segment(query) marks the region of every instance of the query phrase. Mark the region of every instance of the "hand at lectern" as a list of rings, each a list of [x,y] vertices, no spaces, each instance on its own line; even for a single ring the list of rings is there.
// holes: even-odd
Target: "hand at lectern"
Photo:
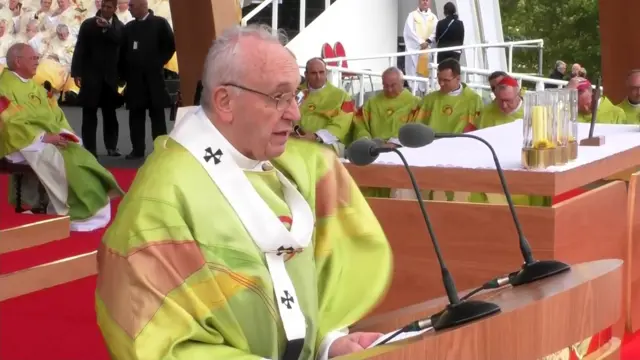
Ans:
[[[334,341],[329,349],[328,359],[345,355],[364,350],[374,343],[377,339],[384,334],[379,333],[361,332],[358,332],[349,334],[339,338]]]

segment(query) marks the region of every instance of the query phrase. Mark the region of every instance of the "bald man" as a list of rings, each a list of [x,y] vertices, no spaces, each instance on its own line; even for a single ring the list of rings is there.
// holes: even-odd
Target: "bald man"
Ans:
[[[362,138],[378,139],[391,144],[399,144],[398,138],[398,133],[401,126],[411,121],[420,100],[409,91],[403,87],[404,77],[402,72],[397,68],[393,67],[384,71],[382,75],[383,88],[382,92],[367,100],[364,105],[356,114],[354,118],[354,140]]]
[[[355,107],[354,103],[349,94],[327,82],[327,72],[326,65],[321,58],[312,58],[306,63],[305,76],[306,82],[299,87],[304,97],[300,107],[301,118],[299,124],[300,130],[295,136],[311,141],[317,142],[332,147],[339,153],[343,151],[345,146],[349,145],[351,139],[349,138]]]
[[[401,126],[412,121],[420,101],[420,99],[403,87],[404,79],[403,73],[397,67],[392,67],[385,70],[382,75],[383,91],[366,101],[363,107],[357,111],[354,117],[354,140],[363,138],[376,139],[387,146],[394,147],[399,146],[398,134]],[[390,197],[391,191],[387,188],[360,188],[364,195],[370,197]]]
[[[626,119],[626,123],[640,125],[640,69],[635,69],[630,72],[627,78],[627,97],[618,105],[625,113]]]
[[[129,124],[132,147],[132,152],[125,157],[129,159],[140,159],[145,156],[146,144],[146,115],[148,110],[151,121],[151,131],[153,139],[166,134],[167,130],[165,115],[165,108],[170,107],[170,99],[164,78],[164,65],[171,59],[175,52],[175,40],[173,32],[167,20],[154,14],[149,8],[147,0],[131,0],[129,4],[129,10],[136,21],[129,22],[124,29],[119,65],[120,78],[126,81],[125,99],[129,113]]]
[[[46,212],[59,215],[69,215],[71,219],[71,229],[77,231],[91,231],[106,226],[111,218],[110,200],[123,194],[113,176],[99,164],[93,155],[83,147],[81,139],[75,135],[64,114],[57,104],[57,100],[49,96],[43,87],[35,83],[32,79],[36,72],[39,56],[28,44],[19,43],[11,47],[7,53],[8,69],[0,73],[0,97],[10,104],[1,114],[3,126],[0,136],[0,158],[6,157],[10,162],[28,164],[34,171],[38,179],[46,189],[50,202]],[[37,192],[37,186],[29,191]]]

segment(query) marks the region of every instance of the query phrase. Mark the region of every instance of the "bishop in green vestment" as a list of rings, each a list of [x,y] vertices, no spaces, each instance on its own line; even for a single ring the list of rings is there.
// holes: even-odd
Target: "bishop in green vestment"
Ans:
[[[629,75],[627,79],[627,97],[620,103],[617,106],[621,108],[625,113],[627,124],[631,124],[640,125],[640,70],[634,70]]]
[[[413,120],[420,99],[415,96],[408,90],[403,88],[404,78],[402,72],[398,69],[394,67],[385,70],[382,75],[383,91],[366,101],[363,107],[357,111],[354,120],[354,141],[362,138],[377,139],[389,146],[399,146],[398,134],[401,126]],[[390,197],[390,188],[362,188],[363,195],[373,197]]]
[[[470,124],[464,131],[472,131],[506,124],[523,118],[524,113],[520,87],[515,79],[507,75],[501,75],[499,82],[492,86],[496,98],[493,102],[485,106],[480,115],[473,124]],[[515,205],[541,205],[550,204],[549,200],[545,197],[513,194],[512,198]],[[483,202],[505,204],[507,198],[502,194],[472,193],[468,200],[472,202]]]
[[[95,157],[81,145],[81,139],[76,136],[55,99],[49,97],[45,89],[32,80],[38,61],[37,53],[27,44],[16,44],[9,49],[7,59],[8,66],[0,75],[0,122],[2,123],[0,133],[0,158],[6,158],[11,162],[29,164],[40,182],[46,190],[50,203],[47,212],[62,215],[69,215],[72,222],[71,229],[77,231],[89,231],[106,226],[111,219],[110,200],[123,194],[114,177],[98,163]],[[35,189],[24,189],[28,192],[37,192],[37,185]]]
[[[98,322],[113,359],[157,359],[195,360],[224,359],[328,359],[368,347],[381,334],[363,333],[346,334],[346,329],[373,308],[384,294],[390,280],[392,259],[389,245],[378,222],[352,178],[331,150],[309,141],[288,138],[299,115],[295,94],[300,79],[296,62],[266,28],[231,28],[216,39],[205,64],[204,94],[213,94],[202,105],[186,114],[169,135],[156,139],[154,150],[139,171],[99,249],[96,306]],[[256,91],[236,91],[224,83],[224,71],[235,65],[237,84]],[[238,49],[235,57],[216,56],[226,49]]]
[[[355,105],[349,94],[327,82],[326,73],[326,66],[323,60],[319,58],[313,58],[307,62],[305,74],[306,83],[299,87],[303,93],[304,97],[300,107],[301,118],[299,124],[301,133],[297,136],[331,146],[339,153],[344,152],[344,147],[351,143],[350,134],[355,109]]]
[[[569,88],[576,88],[578,91],[578,122],[590,123],[592,115],[592,85],[589,80],[582,78],[574,78],[568,85]],[[603,96],[599,101],[596,120],[598,123],[611,124],[626,124],[626,114],[621,108],[614,105],[607,97]]]

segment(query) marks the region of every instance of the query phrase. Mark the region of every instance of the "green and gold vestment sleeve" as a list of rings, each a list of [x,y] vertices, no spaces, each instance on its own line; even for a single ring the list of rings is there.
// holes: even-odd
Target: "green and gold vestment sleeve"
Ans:
[[[348,327],[362,318],[383,298],[390,282],[392,271],[392,256],[390,246],[381,227],[371,209],[347,170],[333,154],[325,151],[326,156],[319,164],[319,177],[316,188],[316,228],[315,249],[316,265],[318,274],[319,310],[319,340],[324,338],[328,332]]]
[[[182,214],[175,207],[159,201],[133,198],[125,200],[120,208],[116,224],[109,229],[98,252],[98,283],[96,293],[96,310],[98,322],[111,356],[116,359],[157,360],[164,359],[187,360],[224,359],[253,360],[262,358],[248,353],[249,346],[228,306],[227,299],[236,291],[221,274],[210,261],[205,260],[198,244],[193,238]]]

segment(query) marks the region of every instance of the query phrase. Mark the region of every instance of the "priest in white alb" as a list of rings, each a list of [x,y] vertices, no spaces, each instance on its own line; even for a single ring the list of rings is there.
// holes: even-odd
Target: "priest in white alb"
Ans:
[[[434,44],[435,40],[435,31],[438,20],[437,16],[430,10],[430,0],[419,0],[417,9],[408,14],[404,27],[403,34],[406,51],[413,51],[426,50]],[[405,57],[405,73],[407,76],[420,77],[428,77],[429,71],[430,54],[421,54],[419,55],[409,55]],[[418,93],[425,94],[427,89],[425,82],[408,81],[414,94]]]
[[[112,359],[162,359],[187,360],[236,359],[250,360],[273,359],[328,359],[364,350],[382,335],[377,333],[348,333],[347,328],[367,314],[383,296],[390,280],[392,259],[390,247],[377,220],[351,177],[333,152],[317,143],[288,137],[300,115],[296,99],[300,77],[297,63],[268,28],[237,26],[217,37],[205,60],[201,106],[194,108],[179,120],[170,135],[156,138],[154,150],[138,173],[98,251],[98,275],[96,297],[97,319]]]

